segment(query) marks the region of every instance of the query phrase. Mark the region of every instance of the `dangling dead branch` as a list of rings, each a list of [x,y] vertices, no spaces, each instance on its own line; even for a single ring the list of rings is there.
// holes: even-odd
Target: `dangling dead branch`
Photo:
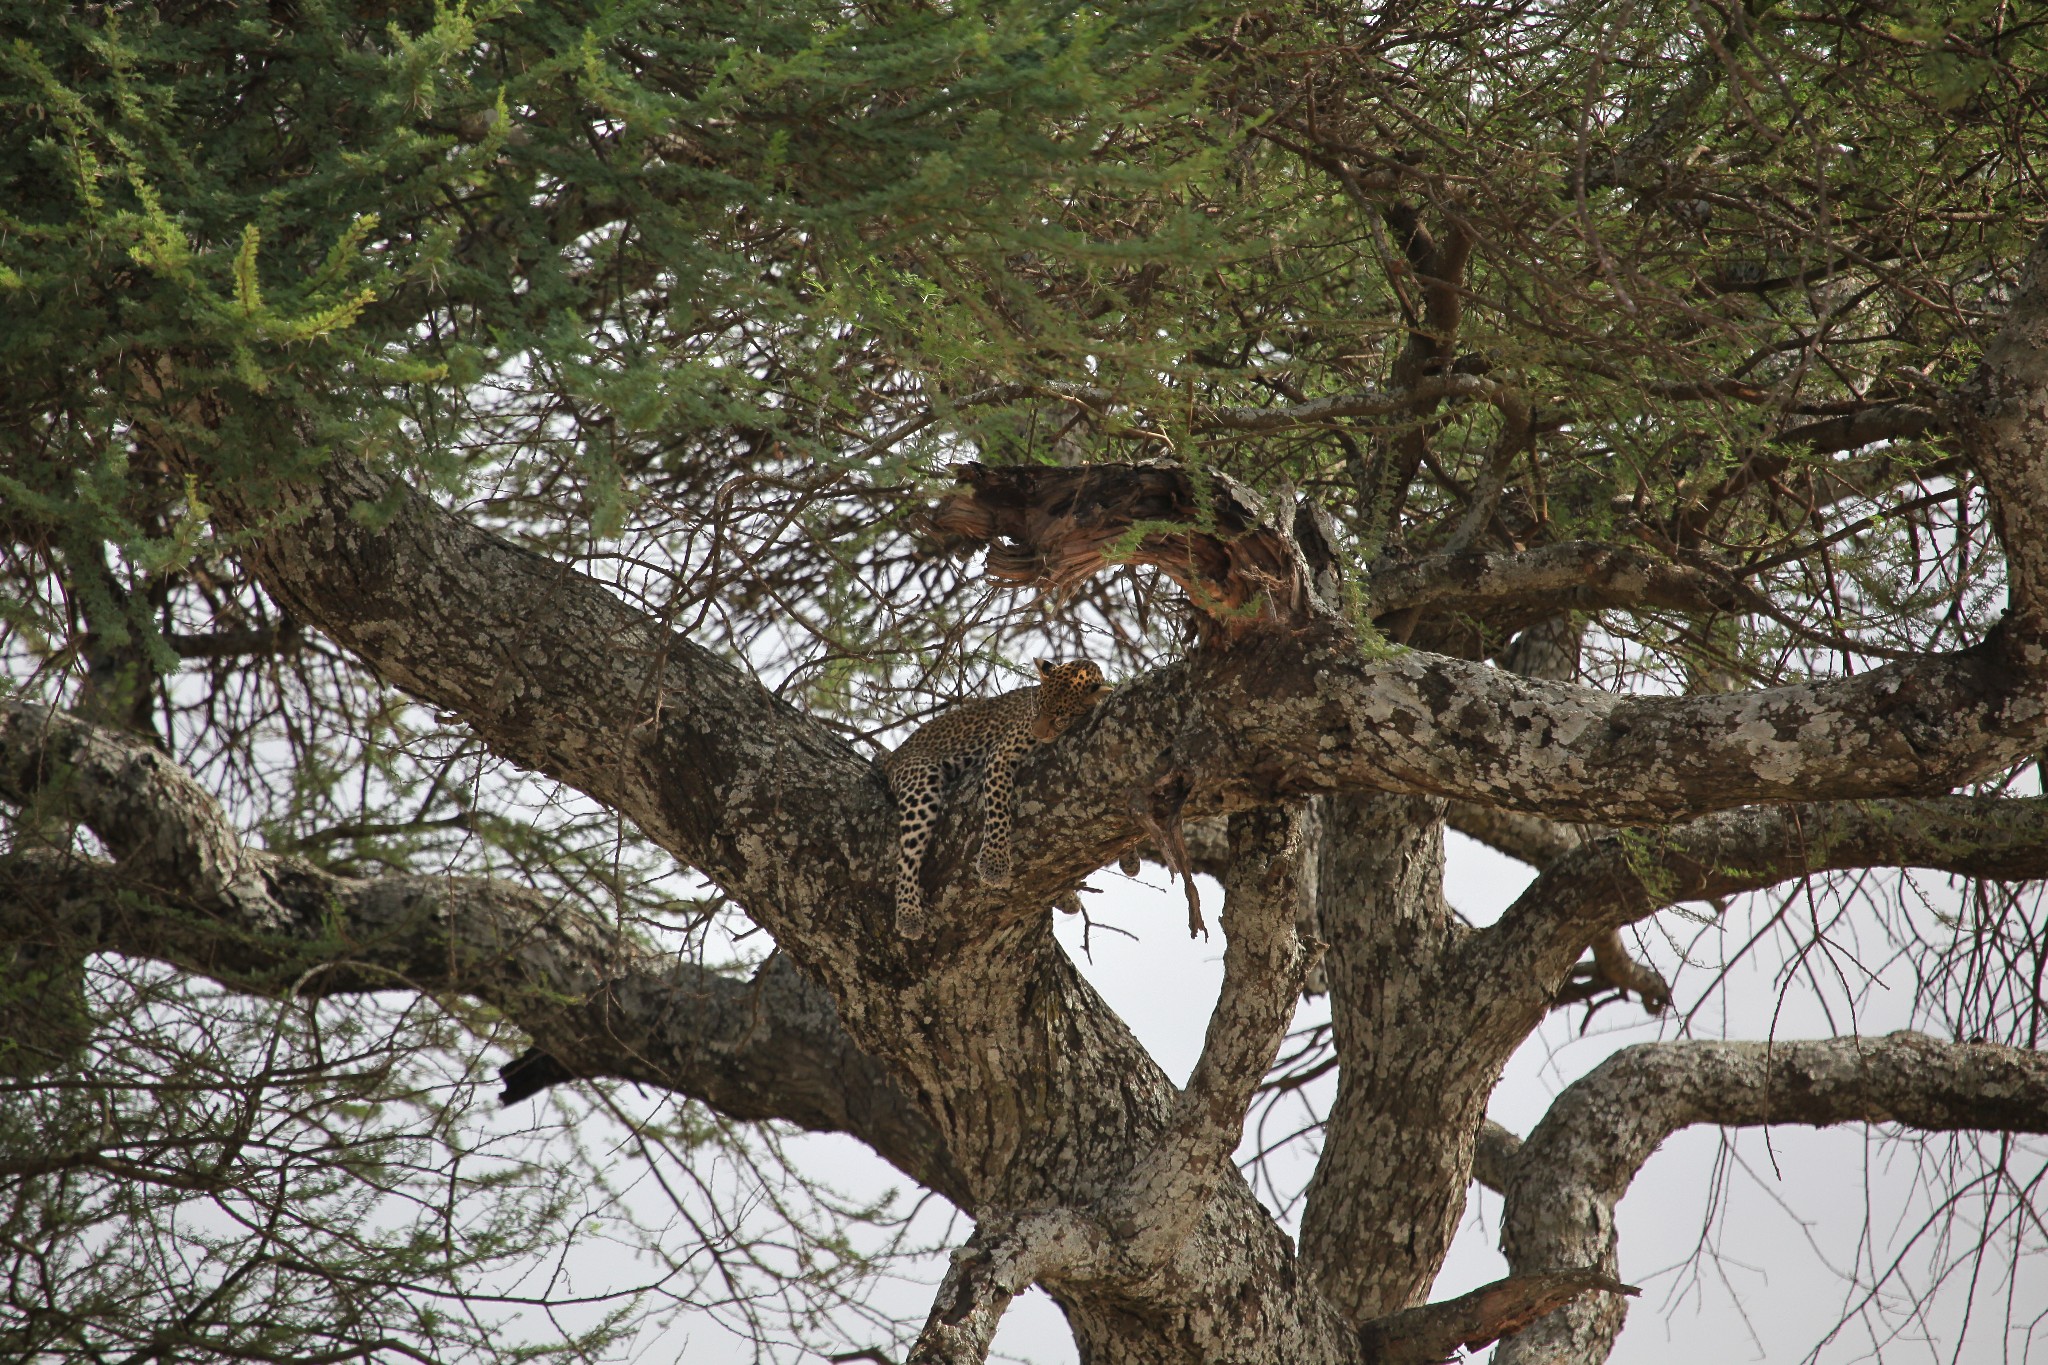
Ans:
[[[1181,587],[1198,611],[1205,643],[1224,643],[1266,626],[1301,626],[1325,610],[1326,585],[1317,580],[1334,561],[1326,536],[1310,517],[1298,517],[1291,496],[1264,501],[1227,476],[1170,464],[1004,467],[967,463],[951,467],[964,489],[944,496],[929,518],[930,527],[952,548],[987,545],[987,574],[1061,596],[1111,564],[1155,566]]]

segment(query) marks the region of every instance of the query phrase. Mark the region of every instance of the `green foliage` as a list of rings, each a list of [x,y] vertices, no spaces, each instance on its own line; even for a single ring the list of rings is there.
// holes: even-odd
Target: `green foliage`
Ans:
[[[676,932],[693,952],[725,910],[608,811],[499,767],[459,726],[422,713],[290,619],[209,521],[226,497],[256,508],[339,450],[386,464],[491,528],[603,577],[661,621],[744,663],[853,737],[874,738],[1049,648],[1138,669],[1180,645],[1179,606],[1134,571],[1101,575],[1069,600],[1023,609],[920,540],[911,521],[949,462],[1165,459],[1314,497],[1337,516],[1362,650],[1427,647],[1487,658],[1560,602],[1375,619],[1364,575],[1443,548],[1477,502],[1483,548],[1621,539],[1737,570],[1777,613],[1588,612],[1587,672],[1609,685],[1681,690],[1785,681],[1974,639],[1999,608],[1998,552],[1951,447],[1935,436],[1829,451],[1787,436],[1845,413],[1935,402],[1966,375],[2041,216],[2048,31],[2007,4],[1477,4],[1226,6],[1203,0],[887,0],[855,5],[798,0],[69,4],[17,0],[0,12],[0,629],[9,686],[157,737],[267,845],[351,875],[443,871],[511,876],[613,919]],[[1220,414],[1412,388],[1451,374],[1520,393],[1532,427],[1518,448],[1503,406],[1471,394],[1257,431]],[[207,1055],[153,1055],[135,991],[95,997],[111,1105]],[[404,1122],[446,1139],[438,1110],[319,1081],[302,1098],[389,1156]],[[176,1201],[111,1214],[112,1186],[51,1179],[27,1203],[79,1246]],[[71,1143],[97,1120],[43,1095],[0,1110],[6,1152]],[[462,1256],[385,1242],[330,1252],[363,1273],[440,1274]],[[30,1002],[77,1000],[74,962],[1,962]],[[860,1269],[826,1218],[800,1244],[833,1285]],[[312,1351],[318,1295],[282,1314],[264,1352]],[[173,1011],[219,1012],[225,1051],[259,1047],[237,1005],[180,996]],[[420,1308],[410,1339],[504,1350]],[[539,1227],[562,1208],[536,1186],[503,1206]],[[1429,276],[1428,245],[1466,247],[1452,281]],[[349,1210],[347,1182],[306,1192],[313,1205]],[[512,1234],[487,1218],[479,1266]]]

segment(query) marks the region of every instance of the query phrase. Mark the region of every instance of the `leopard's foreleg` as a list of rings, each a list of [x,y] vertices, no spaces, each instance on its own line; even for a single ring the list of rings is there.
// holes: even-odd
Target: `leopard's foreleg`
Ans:
[[[939,809],[943,774],[938,764],[913,764],[892,775],[890,782],[899,813],[899,843],[895,901],[896,931],[906,939],[922,938],[926,928],[926,909],[921,888],[922,863],[933,837]]]
[[[976,863],[981,883],[993,887],[1007,887],[1011,880],[1011,841],[1014,799],[1014,773],[1018,761],[1029,742],[1027,737],[1025,744],[1000,746],[988,759],[982,786],[983,813],[984,817],[982,847]]]

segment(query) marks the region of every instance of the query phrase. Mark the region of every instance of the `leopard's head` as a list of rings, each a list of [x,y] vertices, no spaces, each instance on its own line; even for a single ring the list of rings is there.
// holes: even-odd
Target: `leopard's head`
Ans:
[[[1110,689],[1098,666],[1087,660],[1059,663],[1041,659],[1037,662],[1040,678],[1039,706],[1032,733],[1040,741],[1050,740],[1062,732],[1096,703]]]

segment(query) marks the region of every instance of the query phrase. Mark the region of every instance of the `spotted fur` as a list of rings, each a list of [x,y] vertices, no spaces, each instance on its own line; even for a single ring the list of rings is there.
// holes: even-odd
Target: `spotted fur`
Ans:
[[[923,860],[935,829],[947,784],[968,770],[980,770],[984,828],[977,868],[983,884],[1005,886],[1009,880],[1014,766],[1034,743],[1051,741],[1094,705],[1108,688],[1097,665],[1085,660],[1059,664],[1039,660],[1040,685],[956,705],[929,722],[883,760],[883,769],[899,811],[899,851],[896,896],[897,932],[914,940],[925,933],[925,908],[920,883]]]

